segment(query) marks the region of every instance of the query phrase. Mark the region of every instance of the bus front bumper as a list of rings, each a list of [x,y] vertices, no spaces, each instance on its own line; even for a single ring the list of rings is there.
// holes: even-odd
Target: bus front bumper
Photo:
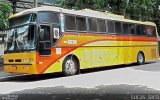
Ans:
[[[33,53],[29,52],[31,53],[27,52],[29,53],[14,53],[4,54],[4,70],[5,72],[14,73],[29,74],[37,74],[38,72],[37,73],[36,60],[36,52],[31,52]]]
[[[15,73],[28,74],[37,74],[36,68],[37,67],[31,64],[24,64],[20,65],[16,64],[4,64],[4,71],[10,73]]]

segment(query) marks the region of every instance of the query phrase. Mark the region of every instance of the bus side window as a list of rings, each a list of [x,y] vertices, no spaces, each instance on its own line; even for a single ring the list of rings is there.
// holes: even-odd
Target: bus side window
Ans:
[[[133,24],[129,24],[129,26],[130,34],[133,35],[135,34],[135,25]]]
[[[146,26],[145,28],[145,32],[148,37],[155,37],[156,35],[155,27],[153,26]]]
[[[137,23],[136,28],[136,34],[140,36],[142,33],[141,29],[141,25],[138,25]]]
[[[54,12],[48,12],[50,11],[46,12],[47,11],[43,12],[39,12],[38,17],[39,15],[39,21],[42,23],[59,23],[59,14]]]
[[[71,31],[76,30],[75,16],[67,15],[65,15],[65,30],[67,31]]]
[[[121,34],[122,33],[122,29],[121,22],[115,22],[115,33],[117,34]]]
[[[152,36],[153,34],[153,37],[156,37],[156,27],[154,26],[152,26],[153,32]]]
[[[41,25],[41,31],[44,31],[39,34],[40,35],[39,38],[40,41],[49,41],[50,39],[50,26]]]
[[[86,18],[82,17],[76,17],[76,27],[77,31],[84,31],[82,32],[87,31],[86,24]]]
[[[123,34],[129,34],[129,27],[128,23],[123,23]]]
[[[108,33],[115,33],[115,31],[114,22],[112,21],[107,20],[109,21],[107,21]]]
[[[106,27],[105,20],[99,19],[97,21],[97,32],[104,32],[102,33],[106,32]]]
[[[143,36],[146,35],[145,29],[145,25],[141,25],[141,32]]]
[[[94,18],[88,18],[89,30],[91,32],[97,32],[97,20]]]

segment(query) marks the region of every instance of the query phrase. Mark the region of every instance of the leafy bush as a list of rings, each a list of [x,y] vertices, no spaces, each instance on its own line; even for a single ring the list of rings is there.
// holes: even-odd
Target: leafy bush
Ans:
[[[0,30],[4,30],[8,28],[8,23],[9,25],[8,21],[8,18],[9,16],[12,12],[12,7],[11,3],[4,2],[0,2]]]

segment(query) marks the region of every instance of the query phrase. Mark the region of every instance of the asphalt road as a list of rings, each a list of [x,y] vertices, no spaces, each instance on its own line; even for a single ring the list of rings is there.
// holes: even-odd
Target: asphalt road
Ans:
[[[16,94],[69,94],[67,93],[74,94],[97,94],[95,93],[104,94],[144,94],[142,93],[160,94],[160,65],[160,61],[156,61],[158,62],[154,62],[142,65],[127,65],[115,66],[98,69],[87,70],[83,71],[80,75],[65,77],[61,74],[51,74],[38,76],[28,75],[21,75],[13,74],[15,75],[4,73],[5,72],[0,72],[0,94],[9,94],[7,93]],[[159,100],[160,99],[160,95],[158,99]]]

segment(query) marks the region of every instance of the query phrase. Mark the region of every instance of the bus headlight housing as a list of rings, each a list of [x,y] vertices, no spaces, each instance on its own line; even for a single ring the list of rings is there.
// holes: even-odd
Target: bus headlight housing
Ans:
[[[25,63],[29,63],[29,59],[24,59],[23,62]]]
[[[34,59],[30,58],[32,59],[24,59],[23,62],[26,63],[33,63],[34,61]]]

